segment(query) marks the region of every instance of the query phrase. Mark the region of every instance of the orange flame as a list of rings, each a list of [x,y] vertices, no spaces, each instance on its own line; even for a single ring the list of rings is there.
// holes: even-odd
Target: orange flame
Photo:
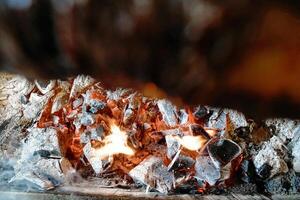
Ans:
[[[204,145],[207,140],[202,136],[196,136],[186,135],[181,137],[177,136],[170,136],[173,137],[185,148],[192,151],[196,151],[200,149]]]
[[[104,159],[105,158],[110,157],[116,154],[122,154],[129,155],[131,156],[135,154],[135,151],[128,145],[127,141],[128,137],[126,132],[122,131],[117,125],[113,124],[111,126],[111,134],[107,136],[103,139],[104,146],[95,150],[96,151],[96,155],[100,157],[100,159]]]

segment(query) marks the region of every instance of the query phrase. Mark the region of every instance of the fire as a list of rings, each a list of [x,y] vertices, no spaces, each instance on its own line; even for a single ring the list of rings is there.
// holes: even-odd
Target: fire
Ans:
[[[200,149],[204,144],[207,141],[201,136],[195,136],[187,135],[182,137],[176,136],[173,137],[185,148],[192,151],[196,151]]]
[[[117,125],[113,124],[112,124],[110,128],[111,128],[111,134],[105,137],[103,141],[103,142],[105,145],[103,147],[96,149],[96,155],[102,159],[112,156],[116,154],[123,154],[131,156],[134,155],[135,151],[128,145],[127,141],[128,137],[126,132],[122,131]]]

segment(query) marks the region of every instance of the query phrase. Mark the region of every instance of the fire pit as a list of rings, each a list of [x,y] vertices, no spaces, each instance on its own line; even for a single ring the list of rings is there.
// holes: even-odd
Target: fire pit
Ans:
[[[101,84],[90,77],[81,75],[65,81],[55,80],[45,83],[38,81],[32,82],[18,76],[3,75],[1,82],[1,131],[0,140],[1,148],[0,181],[3,198],[14,197],[29,197],[33,199],[67,199],[75,196],[80,199],[93,198],[111,199],[154,198],[168,199],[229,198],[235,199],[252,198],[263,199],[271,195],[294,195],[298,193],[300,180],[297,174],[300,170],[299,143],[299,121],[284,119],[269,119],[259,123],[246,118],[243,114],[233,110],[214,108],[205,106],[178,108],[166,99],[152,99],[129,89],[106,90]]]

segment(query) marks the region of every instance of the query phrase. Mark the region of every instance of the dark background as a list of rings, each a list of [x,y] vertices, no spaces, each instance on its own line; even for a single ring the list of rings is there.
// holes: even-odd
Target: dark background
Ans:
[[[106,87],[132,87],[149,96],[170,98],[177,105],[189,105],[206,104],[240,109],[250,117],[261,119],[268,117],[286,117],[299,118],[300,114],[300,5],[299,1],[277,0],[272,1],[242,0],[207,1],[203,0],[127,0],[121,1],[109,0],[2,0],[0,4],[0,70],[23,74],[30,78],[48,79],[55,78],[64,78],[81,73],[89,74],[103,82]]]

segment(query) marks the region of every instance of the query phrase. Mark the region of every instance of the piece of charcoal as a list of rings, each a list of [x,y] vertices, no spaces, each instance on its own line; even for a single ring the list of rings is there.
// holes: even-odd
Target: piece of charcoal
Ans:
[[[287,173],[282,175],[277,176],[266,181],[264,185],[267,192],[271,193],[269,194],[273,194],[290,195],[295,194],[299,191],[300,187],[300,179],[293,170],[292,170]]]
[[[83,113],[80,119],[80,123],[85,126],[92,125],[94,122],[94,118],[91,114],[85,113]]]
[[[216,128],[222,130],[228,129],[229,128],[228,126],[230,122],[230,130],[227,130],[228,132],[233,131],[238,128],[240,127],[244,127],[248,126],[248,123],[245,116],[241,113],[237,111],[229,109],[222,109],[214,108],[210,108],[212,114],[209,118],[207,123],[206,126],[210,128]]]
[[[264,122],[267,127],[274,127],[274,134],[278,136],[284,143],[289,139],[293,139],[297,132],[299,132],[300,127],[300,123],[299,120],[281,119],[268,119]]]
[[[90,136],[92,140],[100,140],[98,141],[102,140],[103,134],[104,134],[104,130],[102,126],[98,126],[98,127],[90,129],[91,136],[90,134]]]
[[[73,109],[75,109],[79,107],[81,104],[82,106],[83,100],[80,96],[80,98],[78,98],[74,100],[72,105],[73,107]]]
[[[177,125],[176,108],[172,103],[166,100],[165,100],[162,99],[157,101],[157,105],[162,115],[162,117],[165,123],[170,126],[174,126]]]
[[[191,125],[190,126],[190,127],[194,136],[200,135],[206,137],[208,139],[210,139],[211,138],[209,134],[207,133],[203,127],[197,124],[193,124]]]
[[[47,179],[42,179],[36,175],[36,174],[31,171],[26,171],[28,172],[19,172],[8,182],[11,184],[16,186],[21,185],[22,185],[22,188],[27,187],[31,187],[35,188],[39,190],[50,190],[54,188],[55,187],[51,181]]]
[[[210,114],[209,109],[208,109],[204,106],[200,106],[196,107],[196,108],[193,114],[194,114],[195,117],[199,119],[203,118],[209,115]]]
[[[89,101],[89,105],[90,107],[88,111],[95,114],[96,113],[100,110],[103,110],[101,109],[105,108],[106,105],[107,104],[102,101],[96,99],[92,99]]]
[[[224,166],[226,165],[242,153],[240,146],[231,140],[227,139],[215,139],[210,142],[209,143],[207,147],[209,155],[216,166],[221,165],[219,166]]]
[[[266,163],[264,164],[257,170],[257,174],[260,178],[264,180],[265,179],[269,178],[270,177],[272,168],[269,164]]]
[[[46,158],[50,157],[51,153],[50,151],[46,150],[37,150],[39,151],[35,151],[33,155],[38,155],[42,157]]]
[[[101,160],[97,154],[97,150],[92,147],[90,142],[89,142],[84,146],[83,151],[83,152],[85,156],[91,165],[96,174],[102,173],[109,161],[105,160]]]
[[[36,80],[34,81],[36,86],[38,89],[42,94],[46,94],[47,93],[53,89],[56,83],[56,81],[55,80],[45,81],[40,80]]]
[[[188,156],[182,155],[181,156],[179,152],[178,154],[178,157],[173,159],[171,163],[170,163],[168,167],[168,171],[173,170],[174,170],[175,175],[176,177],[176,171],[177,173],[178,171],[177,175],[182,173],[179,172],[180,171],[182,170],[179,169],[183,169],[182,171],[189,170],[193,165],[194,165],[195,161],[194,159]]]
[[[180,144],[178,140],[172,135],[166,135],[165,137],[167,148],[167,157],[172,160],[175,155],[179,150],[181,145]]]
[[[244,160],[241,164],[241,166],[238,173],[238,177],[242,182],[247,183],[254,183],[255,177],[256,176],[255,167],[252,161],[253,160]]]
[[[189,121],[188,120],[189,116],[185,109],[181,109],[180,108],[178,117],[179,119],[179,124],[182,124],[180,125],[185,124]]]
[[[240,127],[234,130],[234,133],[237,137],[242,138],[244,139],[249,138],[250,134],[250,129],[247,125],[247,127]]]
[[[196,159],[195,167],[196,173],[195,177],[199,179],[208,182],[212,187],[221,177],[221,173],[220,169],[216,167],[214,163],[209,156],[198,156]]]
[[[134,181],[138,183],[142,183],[162,193],[166,194],[170,192],[170,191],[174,189],[174,184],[175,180],[174,175],[171,171],[170,173],[167,168],[163,163],[162,159],[154,156],[151,156],[142,161],[142,162],[130,171],[129,174],[133,179]]]
[[[95,79],[91,78],[93,77],[83,75],[79,75],[74,79],[70,93],[70,98],[74,98],[75,97],[88,86],[94,83],[95,83]]]
[[[300,171],[300,128],[297,128],[295,131],[294,137],[290,143],[289,144],[289,149],[291,150],[293,158],[292,162],[294,171],[297,173],[299,173]]]
[[[284,158],[287,153],[287,149],[284,144],[282,140],[278,137],[274,135],[271,139],[265,142],[261,145],[261,149],[257,152],[253,152],[253,162],[255,166],[257,172],[264,164],[267,164],[272,167],[270,177],[272,177],[278,174],[284,173],[288,172],[288,168],[287,164],[284,159]]]

